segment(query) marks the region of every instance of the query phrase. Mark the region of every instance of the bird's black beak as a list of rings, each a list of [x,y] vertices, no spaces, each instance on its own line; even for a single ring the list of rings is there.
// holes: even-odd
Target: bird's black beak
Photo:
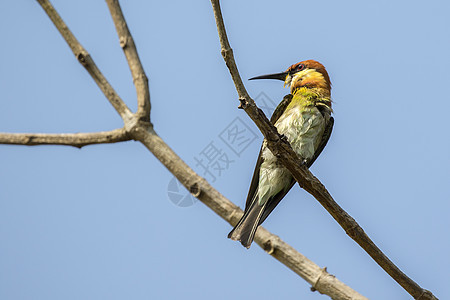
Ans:
[[[264,79],[274,79],[278,80],[285,81],[286,77],[289,73],[290,72],[283,72],[281,73],[270,74],[258,76],[249,79],[249,80]]]

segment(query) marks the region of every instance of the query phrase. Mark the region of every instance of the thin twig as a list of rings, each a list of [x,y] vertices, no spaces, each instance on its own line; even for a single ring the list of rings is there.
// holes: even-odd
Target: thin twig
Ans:
[[[358,243],[380,266],[410,294],[416,299],[436,299],[431,292],[422,288],[398,268],[372,241],[354,219],[343,210],[334,200],[321,182],[306,168],[300,163],[301,161],[293,151],[288,142],[282,139],[274,127],[263,113],[255,104],[248,94],[242,82],[235,63],[232,50],[229,44],[220,8],[219,0],[211,0],[212,4],[221,45],[221,53],[231,74],[233,80],[241,102],[241,106],[260,129],[268,143],[268,147],[273,153],[291,173],[300,186],[316,198],[320,203],[333,217],[337,221],[350,237]]]
[[[110,131],[90,133],[55,134],[29,133],[0,133],[0,144],[25,145],[29,146],[42,145],[62,145],[80,148],[87,145],[113,143],[127,141],[131,139],[128,135],[124,128],[121,128]]]
[[[84,48],[78,41],[49,1],[47,0],[37,0],[38,2],[47,14],[53,23],[65,40],[77,59],[88,72],[106,97],[125,122],[131,118],[132,114],[130,110],[112,87],[98,68],[88,52]]]
[[[137,115],[138,119],[144,121],[150,122],[150,109],[151,109],[149,88],[148,84],[148,80],[138,55],[134,40],[130,32],[120,6],[118,0],[106,0],[107,4],[114,22],[119,39],[120,45],[123,50],[132,74],[134,84],[136,89],[138,106]]]

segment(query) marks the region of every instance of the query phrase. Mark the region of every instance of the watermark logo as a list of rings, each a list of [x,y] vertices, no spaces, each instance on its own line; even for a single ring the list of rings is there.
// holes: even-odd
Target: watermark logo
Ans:
[[[218,138],[211,140],[194,158],[196,163],[195,166],[199,169],[198,173],[210,182],[214,183],[225,171],[229,169],[231,165],[235,163],[250,145],[257,140],[258,136],[241,118],[237,117],[218,134]],[[167,191],[169,200],[179,207],[189,207],[195,204],[198,200],[174,177],[169,181]],[[255,101],[265,113],[267,116],[271,116],[275,109],[275,104],[265,93],[261,92],[255,99]]]
[[[235,163],[235,160],[231,160],[226,152],[221,148],[215,145],[213,140],[193,159],[196,161],[196,166],[201,168],[203,172],[202,174],[208,181],[215,182],[217,178],[221,176],[223,171],[228,169],[231,163]]]
[[[198,200],[190,194],[184,186],[174,177],[169,181],[169,182],[167,191],[169,200],[174,204],[177,206],[182,207],[189,207],[195,204]]]
[[[247,148],[251,144],[257,139],[257,135],[238,117],[236,117],[219,135],[219,137],[224,143],[226,145],[239,157]]]

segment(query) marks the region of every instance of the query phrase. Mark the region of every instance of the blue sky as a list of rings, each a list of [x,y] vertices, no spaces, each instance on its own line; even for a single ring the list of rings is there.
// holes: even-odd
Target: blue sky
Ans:
[[[333,85],[335,127],[328,145],[311,170],[326,186],[337,202],[356,219],[378,246],[410,277],[442,299],[450,298],[448,279],[450,244],[448,231],[450,227],[450,139],[448,130],[450,53],[448,1],[429,0],[426,4],[422,1],[277,1],[227,1],[222,7],[229,38],[242,78],[286,70],[289,65],[305,59],[315,59],[327,66]],[[0,145],[0,299],[249,299],[326,299],[321,294],[310,292],[308,284],[254,245],[248,251],[226,237],[231,227],[200,202],[184,208],[174,204],[167,195],[172,175],[138,142],[90,146],[81,150],[58,146],[25,147]],[[242,110],[237,109],[237,95],[222,58],[210,1],[126,1],[122,6],[150,82],[153,122],[159,135],[197,172],[205,174],[197,161],[208,146],[213,145],[230,159],[229,165],[214,180],[205,175],[216,189],[243,208],[262,136]],[[0,11],[0,33],[2,37],[0,79],[0,132],[90,132],[122,127],[122,121],[78,62],[38,4],[33,1],[7,1]],[[370,299],[410,299],[409,295],[396,283],[354,242],[310,195],[296,186],[264,224],[267,228],[344,282]],[[135,90],[105,1],[58,1],[52,3],[117,91],[132,109],[136,109]],[[235,122],[240,122],[257,136],[237,155],[219,136]],[[250,94],[263,106],[261,93],[277,104],[288,91],[278,81],[245,81]]]

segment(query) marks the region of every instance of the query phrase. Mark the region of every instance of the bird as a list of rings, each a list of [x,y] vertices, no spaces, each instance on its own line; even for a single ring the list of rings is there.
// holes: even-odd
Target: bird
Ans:
[[[286,137],[294,151],[301,159],[301,164],[308,168],[312,165],[324,148],[330,137],[334,123],[332,115],[331,82],[325,67],[320,63],[314,60],[306,60],[292,65],[284,72],[259,76],[251,78],[248,80],[267,79],[284,80],[284,86],[290,87],[290,94],[286,95],[274,111],[270,121],[277,129],[280,135]],[[248,249],[253,241],[257,229],[285,196],[296,182],[292,175],[278,160],[267,147],[267,141],[264,140],[261,147],[247,197],[244,213],[241,219],[228,235],[230,239],[240,241],[242,245]]]

